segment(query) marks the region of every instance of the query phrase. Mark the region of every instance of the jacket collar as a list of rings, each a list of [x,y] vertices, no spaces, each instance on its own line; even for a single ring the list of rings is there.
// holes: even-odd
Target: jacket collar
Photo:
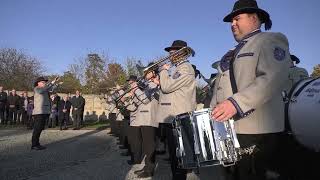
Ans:
[[[180,61],[180,62],[176,64],[176,67],[187,62],[189,62],[187,59],[186,60]]]
[[[240,42],[246,41],[250,38],[262,32],[261,31],[260,29],[257,29],[255,30],[243,37],[241,41]]]

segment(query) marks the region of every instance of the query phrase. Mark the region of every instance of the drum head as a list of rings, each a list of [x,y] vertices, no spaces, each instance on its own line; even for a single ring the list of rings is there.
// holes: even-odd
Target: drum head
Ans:
[[[320,78],[316,79],[309,79],[301,81],[296,87],[292,90],[290,100],[288,107],[288,116],[291,129],[293,134],[298,142],[304,146],[315,151],[320,151]]]

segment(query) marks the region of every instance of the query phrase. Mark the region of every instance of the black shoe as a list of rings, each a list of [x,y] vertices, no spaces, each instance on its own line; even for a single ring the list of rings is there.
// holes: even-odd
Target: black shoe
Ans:
[[[140,164],[140,163],[130,160],[129,160],[126,162],[130,165]]]
[[[119,145],[119,149],[128,149],[126,147],[121,145],[120,147]]]
[[[145,178],[152,177],[153,176],[153,172],[148,172],[144,171],[138,175],[138,178]]]
[[[39,145],[37,146],[33,146],[32,145],[31,150],[42,150],[46,149],[46,147]]]

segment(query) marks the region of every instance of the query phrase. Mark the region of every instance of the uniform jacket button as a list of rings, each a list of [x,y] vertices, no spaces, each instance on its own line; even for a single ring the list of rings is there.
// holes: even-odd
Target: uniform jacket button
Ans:
[[[223,88],[219,87],[218,86],[217,90],[221,90]]]

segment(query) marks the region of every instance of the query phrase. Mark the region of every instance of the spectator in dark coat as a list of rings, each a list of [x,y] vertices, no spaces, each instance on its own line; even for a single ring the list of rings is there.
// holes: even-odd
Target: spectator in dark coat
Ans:
[[[2,124],[5,124],[6,123],[6,119],[5,115],[7,100],[7,93],[3,91],[3,86],[0,86],[0,120]]]
[[[55,93],[50,96],[51,108],[51,112],[49,118],[48,124],[48,128],[54,128],[57,124],[58,126],[58,105],[60,100],[60,96],[59,96]]]
[[[32,114],[34,107],[34,98],[33,96],[29,98],[29,104],[27,106],[27,119],[26,126],[27,124],[27,129],[33,129],[34,121],[32,115]]]
[[[83,105],[81,109],[80,121],[80,125],[83,126],[84,124],[83,119],[84,115],[83,117],[84,113],[85,102],[85,98],[83,98],[81,91],[80,93],[80,99],[81,97],[83,101]]]
[[[62,130],[62,126],[64,126],[64,129],[67,129],[67,124],[69,121],[71,105],[72,105],[70,101],[69,102],[69,98],[70,97],[66,96],[58,103],[58,113],[60,126],[60,130]]]
[[[74,130],[76,130],[80,129],[81,117],[81,116],[83,112],[85,101],[83,97],[81,96],[79,91],[77,89],[76,94],[76,95],[72,97],[71,101],[72,105],[72,111],[74,122]]]
[[[7,102],[9,110],[9,115],[8,119],[9,117],[10,124],[16,124],[17,120],[17,112],[19,108],[20,102],[20,97],[16,94],[16,90],[14,89],[13,89],[8,97],[8,101]]]
[[[20,106],[19,110],[21,114],[21,120],[22,124],[27,124],[27,117],[28,119],[27,115],[28,105],[30,102],[30,98],[28,97],[28,93],[29,92],[25,91],[22,94],[21,98],[20,96]]]

